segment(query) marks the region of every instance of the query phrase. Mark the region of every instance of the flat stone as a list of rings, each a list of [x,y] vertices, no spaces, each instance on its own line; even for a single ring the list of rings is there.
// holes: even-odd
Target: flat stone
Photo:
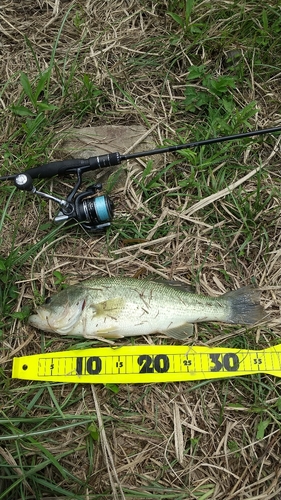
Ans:
[[[93,156],[97,156],[109,153],[119,152],[121,154],[144,151],[152,149],[156,147],[151,134],[146,128],[140,125],[132,125],[128,126],[120,125],[102,125],[102,126],[79,128],[80,129],[73,129],[62,145],[62,149],[69,157],[86,159]],[[108,167],[85,174],[91,181],[103,183],[106,190],[109,185],[111,190],[117,189],[125,184],[127,173],[127,162],[122,162],[120,166]],[[142,168],[138,160],[134,159],[129,161],[129,168],[135,167]],[[154,159],[156,158],[161,161],[161,155],[157,155]],[[145,161],[145,157],[141,160]]]

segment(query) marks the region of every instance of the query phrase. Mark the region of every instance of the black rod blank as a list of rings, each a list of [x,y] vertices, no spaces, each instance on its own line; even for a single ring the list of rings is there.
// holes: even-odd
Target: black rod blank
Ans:
[[[272,133],[279,131],[281,131],[281,126],[273,128],[264,129],[248,132],[226,136],[208,139],[203,140],[180,145],[171,146],[138,153],[134,153],[126,155],[121,155],[121,159],[123,158],[127,160],[134,158],[158,154],[162,154],[196,147],[200,147],[204,145],[210,145],[212,144],[235,140],[248,137]]]
[[[218,137],[194,142],[160,148],[123,155],[117,152],[88,158],[89,159],[72,159],[52,162],[26,170],[24,173],[28,174],[33,178],[48,178],[65,173],[75,173],[79,169],[83,172],[94,170],[106,167],[115,166],[126,160],[159,154],[174,152],[181,150],[230,141],[236,140],[244,138],[273,133],[281,131],[281,126],[278,127],[263,129],[225,136]],[[14,179],[19,174],[13,174],[0,177],[0,180],[7,180]]]

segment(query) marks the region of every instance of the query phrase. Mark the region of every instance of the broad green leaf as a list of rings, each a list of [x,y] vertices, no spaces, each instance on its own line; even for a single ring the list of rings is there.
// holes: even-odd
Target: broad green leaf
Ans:
[[[267,420],[262,421],[258,424],[257,429],[256,438],[259,439],[263,439],[265,434],[265,431],[269,424],[270,424],[270,420],[269,419],[265,419]]]
[[[56,279],[55,283],[56,285],[61,284],[64,282],[66,277],[59,271],[55,271],[54,270],[53,275]]]
[[[205,75],[206,70],[204,65],[200,65],[198,66],[194,65],[189,68],[189,72],[187,78],[189,80],[199,79],[200,78]]]
[[[52,111],[58,109],[57,107],[51,104],[49,104],[45,102],[37,102],[37,105],[36,105],[39,112],[42,111]]]
[[[29,80],[27,76],[24,72],[22,72],[20,77],[20,81],[25,93],[29,98],[34,107],[36,107],[36,99],[34,94]]]
[[[93,422],[89,425],[88,430],[91,436],[94,441],[98,441],[99,437],[99,430],[95,424],[94,422]]]
[[[22,117],[29,116],[31,117],[35,116],[33,112],[31,110],[24,106],[16,106],[12,105],[11,108],[10,108],[13,113],[19,116],[24,116]]]
[[[6,263],[4,259],[0,259],[0,270],[6,270]]]
[[[49,68],[44,72],[43,72],[40,78],[36,88],[35,96],[36,102],[40,94],[43,90],[45,90],[46,85],[45,85],[47,81],[48,81],[50,77],[51,69]]]
[[[171,12],[166,13],[171,17],[172,17],[173,20],[181,26],[181,28],[184,28],[185,26],[185,21],[182,16],[179,16],[178,14]]]
[[[119,386],[113,383],[107,383],[109,384],[105,384],[105,387],[111,391],[112,392],[116,394],[120,393],[119,392]]]

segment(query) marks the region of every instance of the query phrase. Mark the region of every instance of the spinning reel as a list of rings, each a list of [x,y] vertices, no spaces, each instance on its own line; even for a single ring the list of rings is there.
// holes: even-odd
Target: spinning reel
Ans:
[[[123,161],[141,157],[167,153],[205,145],[209,145],[259,135],[281,131],[281,126],[273,128],[264,129],[232,135],[208,139],[196,142],[172,146],[124,155],[117,152],[99,156],[91,157],[87,159],[73,159],[62,161],[48,163],[34,168],[29,169],[22,173],[0,177],[0,180],[14,180],[14,184],[18,189],[30,192],[44,198],[49,199],[59,204],[60,210],[54,221],[57,222],[64,222],[72,219],[78,221],[88,232],[96,232],[104,229],[110,226],[113,216],[114,206],[112,200],[106,195],[99,195],[98,193],[102,188],[102,184],[95,184],[89,187],[83,193],[77,193],[82,183],[82,174],[88,171],[100,169],[107,167],[119,165]],[[39,191],[33,185],[33,179],[38,178],[50,178],[56,175],[61,175],[67,173],[74,173],[78,176],[75,186],[65,200]]]
[[[37,190],[33,185],[32,178],[28,171],[18,175],[14,178],[14,184],[18,189],[31,192],[41,197],[54,201],[60,205],[60,211],[54,219],[55,222],[63,222],[73,219],[79,222],[88,232],[96,232],[104,229],[109,226],[112,219],[114,206],[112,200],[106,195],[97,196],[97,194],[102,188],[102,184],[95,184],[87,188],[87,190],[79,194],[77,192],[82,182],[82,174],[79,167],[76,172],[78,179],[73,189],[65,200],[59,198]]]

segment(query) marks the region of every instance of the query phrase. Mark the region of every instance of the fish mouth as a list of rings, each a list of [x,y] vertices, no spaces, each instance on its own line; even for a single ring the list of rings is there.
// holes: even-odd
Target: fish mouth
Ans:
[[[49,332],[53,332],[55,331],[55,327],[50,322],[48,313],[42,309],[38,309],[37,312],[29,317],[28,322],[30,325],[41,330],[47,331]]]
[[[28,321],[30,325],[43,331],[53,333],[57,333],[63,335],[70,334],[73,329],[77,323],[80,319],[83,310],[85,305],[84,300],[76,304],[75,310],[68,306],[59,314],[53,314],[49,311],[44,308],[40,308],[35,312],[37,313],[30,316]]]

